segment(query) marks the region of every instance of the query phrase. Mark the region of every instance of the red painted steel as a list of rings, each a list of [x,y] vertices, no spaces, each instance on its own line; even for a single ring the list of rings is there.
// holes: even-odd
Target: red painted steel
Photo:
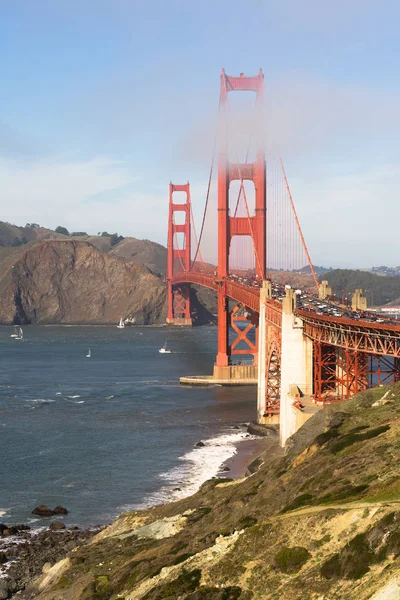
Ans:
[[[243,73],[238,77],[228,76],[223,69],[221,76],[220,103],[220,116],[225,128],[224,133],[226,138],[221,141],[218,169],[218,277],[221,282],[225,282],[229,275],[229,254],[232,237],[250,235],[253,240],[256,259],[256,273],[258,278],[266,279],[266,190],[265,180],[266,174],[264,148],[262,140],[258,143],[256,162],[247,164],[232,163],[228,162],[228,154],[226,130],[226,123],[228,100],[228,93],[234,91],[252,91],[256,93],[257,106],[261,108],[263,102],[264,86],[264,77],[261,70],[257,76],[251,77],[245,77]],[[255,215],[244,218],[229,215],[229,189],[231,181],[240,180],[242,185],[244,179],[253,181],[255,188]],[[225,285],[221,284],[218,288],[218,353],[216,359],[216,366],[228,366],[231,352],[228,336],[229,315]]]
[[[217,270],[203,263],[202,272],[198,272],[197,254],[201,257],[198,242],[194,264],[191,266],[190,241],[191,213],[189,185],[170,185],[167,282],[168,288],[168,318],[173,320],[176,311],[186,317],[190,317],[189,284],[197,284],[216,291],[218,298],[218,343],[217,366],[228,366],[231,354],[240,353],[257,354],[257,345],[248,340],[248,333],[252,326],[256,326],[260,300],[259,289],[243,284],[229,277],[229,255],[232,238],[236,236],[252,236],[256,261],[256,274],[259,279],[266,279],[266,174],[263,139],[259,137],[255,163],[229,163],[226,139],[221,144],[218,165],[218,261]],[[313,341],[313,395],[317,402],[328,402],[341,400],[376,384],[385,383],[390,380],[400,381],[400,326],[339,317],[328,317],[311,311],[295,310],[296,315],[303,321],[303,334]],[[267,345],[266,394],[265,415],[271,416],[279,413],[280,382],[282,304],[269,298],[266,302]],[[220,116],[226,120],[228,94],[232,91],[252,91],[256,93],[257,106],[261,110],[263,102],[264,78],[261,70],[255,77],[232,77],[221,71]],[[246,206],[247,217],[229,216],[229,185],[239,179]],[[249,215],[243,180],[253,181],[255,188],[255,215]],[[286,176],[282,166],[283,176],[302,244],[316,281],[310,258],[296,213]],[[172,198],[175,191],[186,191],[186,204],[175,204]],[[177,233],[185,233],[184,249],[174,248],[174,239]],[[185,223],[177,226],[174,221],[174,211],[185,211]],[[230,347],[228,338],[229,325],[236,331],[237,337]],[[246,351],[239,351],[237,347],[240,341],[247,343]],[[244,330],[237,326],[238,321],[249,321]],[[228,299],[234,300],[237,304],[231,312]],[[207,209],[210,192],[211,168],[206,204]],[[205,218],[204,214],[199,241],[202,237]]]
[[[167,292],[168,306],[167,321],[172,323],[177,315],[186,319],[190,319],[190,287],[186,285],[178,287],[174,287],[172,282],[177,261],[184,272],[189,271],[191,266],[191,209],[190,184],[177,185],[170,183],[169,188],[169,207],[167,257]],[[174,203],[174,192],[185,192],[186,198],[184,203]],[[175,224],[174,214],[177,212],[184,212],[185,218],[184,224]],[[183,249],[174,246],[177,245],[177,233],[183,233],[184,237]]]

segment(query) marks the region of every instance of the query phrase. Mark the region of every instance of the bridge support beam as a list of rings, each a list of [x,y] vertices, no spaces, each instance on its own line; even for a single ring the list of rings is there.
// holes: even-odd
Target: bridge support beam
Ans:
[[[287,440],[297,430],[296,413],[292,405],[301,402],[301,398],[310,397],[312,393],[313,377],[313,365],[312,342],[303,335],[303,323],[301,319],[294,315],[296,297],[292,289],[286,289],[286,296],[283,300],[282,313],[281,356],[281,389],[280,412],[280,442],[283,447]]]
[[[217,295],[218,305],[218,352],[215,365],[216,369],[228,367],[229,363],[230,350],[229,347],[229,303],[224,284],[220,283],[218,289]],[[214,373],[215,375],[215,368]]]
[[[190,284],[183,284],[177,287],[173,286],[172,281],[175,268],[188,272],[191,265],[191,213],[190,184],[177,185],[170,183],[169,190],[169,209],[168,232],[167,257],[167,291],[168,311],[166,320],[167,324],[190,326],[192,325],[192,320],[190,314]],[[174,192],[183,192],[186,194],[184,203],[174,202]],[[184,212],[184,224],[176,224],[174,216],[178,212]],[[178,234],[183,235],[182,249],[178,247]]]

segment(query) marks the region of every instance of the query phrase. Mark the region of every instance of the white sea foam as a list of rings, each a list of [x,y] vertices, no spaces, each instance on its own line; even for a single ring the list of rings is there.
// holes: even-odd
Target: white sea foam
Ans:
[[[29,399],[26,401],[38,404],[48,404],[56,402],[56,400],[52,399],[48,399],[41,398],[37,399]]]
[[[236,431],[222,434],[204,441],[204,446],[195,448],[179,458],[181,464],[164,473],[160,474],[160,478],[165,482],[160,489],[145,498],[143,502],[138,505],[121,507],[122,510],[143,509],[155,505],[182,499],[195,493],[205,481],[217,475],[222,465],[237,453],[237,445],[245,439],[257,439],[253,436],[249,436],[245,431]]]
[[[106,400],[109,400],[114,398],[116,396],[112,395],[109,395],[111,396],[106,397]]]
[[[0,507],[0,517],[1,517],[7,514],[8,511],[5,509],[1,509]]]
[[[68,398],[73,399],[79,398],[82,396],[78,395],[70,395],[72,396],[67,396]]]
[[[63,394],[60,392],[56,392],[55,396],[56,395],[58,396],[61,395]]]

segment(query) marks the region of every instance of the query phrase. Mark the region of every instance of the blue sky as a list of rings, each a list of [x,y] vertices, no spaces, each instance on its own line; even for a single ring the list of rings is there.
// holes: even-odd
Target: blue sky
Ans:
[[[191,181],[197,217],[203,205],[212,150],[221,67],[231,74],[255,74],[263,67],[267,95],[267,138],[282,153],[306,240],[315,263],[336,266],[368,266],[380,264],[400,265],[400,237],[398,233],[400,177],[400,68],[399,4],[393,1],[341,0],[331,3],[312,0],[183,1],[73,0],[0,1],[1,94],[0,99],[0,219],[19,224],[33,221],[51,227],[62,224],[73,230],[113,231],[166,243],[168,181]]]

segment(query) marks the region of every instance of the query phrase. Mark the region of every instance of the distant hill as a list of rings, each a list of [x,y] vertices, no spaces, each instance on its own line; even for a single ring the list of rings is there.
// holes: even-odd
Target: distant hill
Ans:
[[[0,221],[0,258],[2,249],[21,246],[32,241],[51,239],[75,240],[81,242],[88,242],[104,253],[109,253],[145,266],[154,273],[162,277],[166,274],[167,249],[160,244],[147,240],[141,240],[129,237],[124,238],[115,234],[90,235],[85,232],[69,233],[63,226],[58,229],[64,230],[67,234],[42,227],[37,224],[28,224],[23,227]]]
[[[378,267],[373,267],[369,270],[373,273],[382,276],[399,276],[400,274],[400,266],[394,267],[380,266]]]
[[[87,242],[66,239],[34,241],[22,246],[12,248],[8,253],[4,253],[0,265],[0,324],[23,323],[116,324],[121,317],[133,319],[138,324],[164,323],[166,314],[166,291],[163,282],[145,267],[112,255],[103,253]]]
[[[331,267],[327,267],[315,265],[313,265],[314,270],[317,276],[321,275],[327,272],[332,270],[332,268]],[[308,274],[311,274],[311,269],[309,265],[307,265],[298,270],[297,268],[296,272]]]
[[[0,247],[15,247],[20,246],[32,241],[37,240],[57,238],[62,238],[63,236],[50,229],[42,227],[35,223],[24,226],[18,226],[3,222],[0,221]]]
[[[62,226],[55,231],[32,224],[21,227],[0,221],[0,322],[4,324],[19,323],[113,323],[124,317],[134,318],[137,324],[165,323],[166,313],[166,289],[164,281],[167,258],[167,249],[158,243],[110,234],[89,235],[85,232],[70,233]],[[191,297],[194,324],[213,323],[213,315],[216,311],[216,300],[213,292],[204,288],[193,289]]]
[[[357,288],[361,288],[364,290],[369,307],[373,305],[378,306],[389,303],[400,304],[400,276],[383,276],[360,270],[334,269],[319,277],[319,280],[328,279],[329,285],[333,288],[333,292],[339,296],[345,295],[349,296]]]

